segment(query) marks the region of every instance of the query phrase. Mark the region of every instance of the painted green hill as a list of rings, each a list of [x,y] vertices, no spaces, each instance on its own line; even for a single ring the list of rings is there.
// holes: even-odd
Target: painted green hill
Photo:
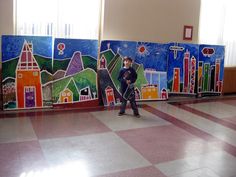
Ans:
[[[6,62],[3,62],[2,65],[2,76],[3,80],[7,77],[11,77],[15,78],[15,71],[17,66],[18,60],[18,58],[12,60],[10,60]]]
[[[97,71],[97,60],[92,57],[88,56],[82,56],[82,58],[85,70],[86,68],[90,68],[94,70],[95,71]]]
[[[40,68],[40,70],[45,70],[49,72],[50,73],[52,73],[52,59],[45,58],[41,56],[35,55],[34,56]]]
[[[18,62],[19,57],[14,59],[10,60],[2,63],[3,73],[3,79],[5,79],[7,77],[11,77],[15,78],[15,73]],[[52,71],[52,66],[51,59],[45,58],[41,56],[35,55],[34,56],[41,70],[46,70],[51,73]]]
[[[60,60],[58,60],[54,59],[53,62],[53,75],[56,71],[61,70],[67,71],[66,70],[68,65],[70,61],[70,59]]]
[[[137,71],[137,70],[140,65],[140,64],[133,62],[132,65],[133,68]]]
[[[135,84],[136,84],[136,88],[137,86],[140,91],[141,91],[141,89],[142,85],[147,84],[148,84],[148,83],[144,74],[144,68],[142,64],[141,64],[137,70],[136,70],[138,77]]]
[[[108,66],[114,57],[115,56],[111,50],[106,50],[108,51],[104,51],[100,53],[100,58],[103,54],[104,55],[107,61],[107,66]]]
[[[78,101],[79,99],[80,94],[79,94],[75,83],[73,79],[71,79],[69,84],[68,84],[67,88],[71,90],[73,94],[73,101]]]
[[[56,81],[54,81],[53,86],[53,98],[54,102],[57,102],[59,98],[60,94],[60,92],[64,90],[64,89],[67,85],[71,78],[73,77],[74,80],[77,88],[78,88],[79,91],[84,88],[88,86],[90,87],[92,93],[95,92],[97,93],[97,87],[96,83],[97,83],[96,79],[97,74],[96,73],[93,69],[88,68],[80,72],[75,75],[73,75],[69,77],[64,78]]]
[[[120,55],[118,54],[116,54],[109,64],[108,67],[107,67],[109,72],[111,73],[114,68],[120,57]]]
[[[46,71],[42,71],[41,74],[41,78],[42,84],[45,84],[53,80],[53,78],[52,74],[51,74]]]
[[[122,59],[120,56],[118,59],[117,57],[117,61],[112,71],[111,76],[114,83],[117,88],[121,87],[120,86],[120,83],[117,78],[119,74],[119,72],[123,64]]]

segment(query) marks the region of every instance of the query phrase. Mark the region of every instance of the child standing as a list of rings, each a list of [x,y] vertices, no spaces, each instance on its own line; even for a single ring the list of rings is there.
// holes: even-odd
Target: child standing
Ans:
[[[135,94],[134,87],[129,87],[133,84],[134,84],[137,78],[137,74],[135,70],[131,67],[132,61],[133,60],[129,57],[124,57],[123,61],[124,65],[124,67],[120,69],[118,79],[120,81],[121,85],[122,103],[120,107],[119,117],[125,114],[126,105],[128,100],[130,101],[131,107],[133,111],[135,117],[140,117],[138,109],[136,103],[135,98]],[[127,88],[131,91],[128,97],[129,98],[124,98],[124,94],[126,94]]]

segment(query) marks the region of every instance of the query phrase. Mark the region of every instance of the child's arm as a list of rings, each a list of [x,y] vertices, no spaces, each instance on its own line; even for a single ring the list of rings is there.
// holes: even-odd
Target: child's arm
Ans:
[[[135,82],[137,79],[137,75],[136,71],[132,68],[132,75],[131,80],[130,78],[131,83],[135,83]]]

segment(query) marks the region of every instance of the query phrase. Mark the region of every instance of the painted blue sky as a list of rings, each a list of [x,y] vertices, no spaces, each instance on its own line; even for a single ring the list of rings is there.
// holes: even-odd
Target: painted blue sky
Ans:
[[[223,80],[224,70],[224,58],[225,50],[224,46],[212,45],[200,45],[199,50],[199,61],[203,61],[205,63],[210,63],[210,65],[215,65],[216,58],[217,59],[221,59],[220,68],[220,80]],[[215,54],[209,57],[208,56],[204,56],[202,52],[202,49],[205,47],[214,48],[215,52]]]
[[[72,57],[74,52],[79,51],[80,51],[82,55],[89,55],[97,59],[98,49],[98,42],[97,40],[71,39],[66,39],[56,38],[54,42],[54,59],[65,59],[70,58]],[[63,43],[65,44],[65,48],[62,55],[59,55],[59,51],[57,47],[57,46],[59,43]]]
[[[33,53],[36,54],[49,58],[52,58],[52,38],[50,37],[32,36],[19,36],[7,35],[3,35],[2,38],[2,60],[3,62],[13,58],[15,58],[19,56],[22,49],[23,44],[25,40],[28,42],[34,43],[33,44]]]
[[[110,47],[112,51],[116,54],[118,50],[119,47],[119,53],[122,57],[127,56],[128,56],[134,59],[135,57],[135,52],[134,52],[136,48],[136,42],[130,41],[102,41],[101,47],[101,51],[104,51],[108,49],[108,42],[110,45]]]
[[[145,69],[146,68],[152,68],[157,70],[158,71],[167,71],[167,63],[168,45],[166,44],[150,43],[146,43],[138,42],[136,48],[136,54],[135,61],[138,63],[143,63]],[[141,52],[139,51],[143,48],[142,47],[146,48],[147,52]]]
[[[188,50],[190,53],[190,60],[193,55],[196,59],[198,62],[198,51],[199,45],[193,44],[174,43],[170,43],[169,47],[172,46],[179,46],[184,48],[184,50],[182,51],[178,51],[176,60],[174,57],[174,52],[171,50],[169,50],[168,65],[168,75],[167,77],[168,81],[172,80],[173,78],[173,69],[176,68],[180,68],[180,74],[181,82],[183,82],[183,65],[184,53]],[[197,65],[196,66],[197,68]]]
[[[119,53],[122,57],[127,56],[128,56],[134,59],[134,61],[140,64],[144,64],[144,68],[150,68],[155,69],[158,71],[166,71],[167,69],[167,63],[168,45],[166,44],[151,43],[145,42],[125,41],[103,41],[101,47],[101,51],[104,51],[108,49],[107,43],[108,44],[109,42],[110,46],[110,47],[113,51],[116,54],[119,49]]]

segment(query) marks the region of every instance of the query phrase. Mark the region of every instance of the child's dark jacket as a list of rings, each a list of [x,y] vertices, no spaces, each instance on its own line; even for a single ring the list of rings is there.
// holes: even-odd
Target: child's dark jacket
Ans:
[[[124,68],[124,67],[120,69],[118,79],[120,81],[121,85],[121,90],[122,96],[126,90],[128,86],[129,85],[125,82],[128,80],[132,81],[131,82],[131,83],[135,83],[135,82],[137,78],[137,74],[136,72],[132,67],[126,68]]]

